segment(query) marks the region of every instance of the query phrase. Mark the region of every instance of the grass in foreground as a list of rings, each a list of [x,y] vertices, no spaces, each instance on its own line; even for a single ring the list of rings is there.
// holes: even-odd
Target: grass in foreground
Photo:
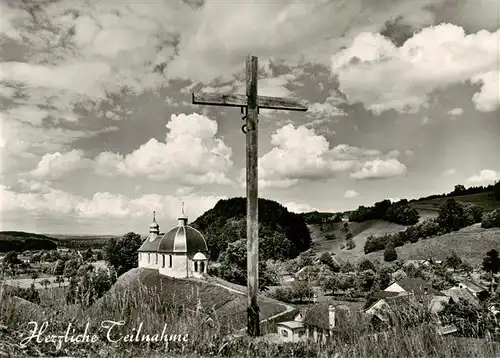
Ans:
[[[384,357],[497,357],[499,353],[498,346],[489,339],[472,339],[444,338],[435,334],[435,323],[430,318],[427,323],[414,324],[415,315],[402,312],[396,315],[395,326],[384,335],[374,337],[362,316],[355,314],[342,318],[339,324],[339,331],[330,343],[322,345],[313,343],[279,344],[269,342],[264,336],[257,339],[230,335],[241,325],[229,316],[219,316],[216,310],[213,325],[205,324],[203,315],[185,309],[185,301],[189,302],[194,297],[186,297],[184,301],[166,304],[163,295],[168,293],[141,284],[131,285],[122,280],[122,289],[110,292],[91,307],[60,305],[59,309],[47,309],[16,298],[0,296],[0,323],[8,327],[0,332],[0,350],[16,357],[36,357],[44,355],[82,357],[225,357]],[[95,343],[72,344],[67,343],[56,353],[54,344],[30,344],[25,350],[16,346],[29,329],[26,325],[28,321],[50,322],[46,333],[64,334],[70,322],[76,328],[76,333],[81,333],[88,321],[90,327],[89,332],[98,334],[100,339]],[[125,320],[125,324],[113,337],[119,337],[130,332],[142,322],[144,333],[161,333],[164,326],[169,334],[189,334],[189,340],[182,344],[172,342],[168,345],[156,343],[108,343],[104,331],[98,331],[102,320]]]

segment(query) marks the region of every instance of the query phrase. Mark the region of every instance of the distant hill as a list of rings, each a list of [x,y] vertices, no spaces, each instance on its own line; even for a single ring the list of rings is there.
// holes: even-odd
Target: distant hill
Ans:
[[[45,235],[38,234],[19,231],[2,231],[0,234],[0,252],[33,250],[55,250],[60,243],[58,239]]]
[[[300,215],[289,212],[287,208],[274,201],[265,199],[259,199],[259,246],[263,261],[269,258],[284,259],[296,257],[301,252],[310,248],[311,242],[311,237],[304,220]],[[211,209],[206,212],[191,224],[192,226],[201,231],[206,237],[210,253],[211,260],[217,260],[220,254],[225,251],[229,243],[246,237],[246,199],[239,197],[220,201]]]
[[[493,191],[482,193],[452,196],[440,197],[439,198],[423,199],[416,200],[411,202],[417,210],[422,211],[433,211],[438,212],[440,208],[445,202],[448,198],[453,198],[458,201],[471,203],[479,206],[486,212],[492,211],[500,207],[500,200],[496,200],[495,193]]]

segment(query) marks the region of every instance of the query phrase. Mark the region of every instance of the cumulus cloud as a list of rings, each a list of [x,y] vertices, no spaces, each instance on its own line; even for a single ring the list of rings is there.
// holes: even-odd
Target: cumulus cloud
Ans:
[[[180,114],[171,116],[171,120],[166,125],[168,131],[165,142],[151,139],[131,153],[124,155],[118,153],[108,152],[101,153],[95,158],[96,172],[106,176],[121,175],[132,177],[147,177],[153,180],[171,180],[183,183],[187,185],[199,185],[211,183],[224,184],[231,183],[226,174],[232,165],[231,155],[232,151],[221,139],[216,137],[218,127],[217,122],[198,114]]]
[[[353,190],[346,190],[344,194],[344,198],[348,198],[349,199],[358,197],[360,195],[357,191]]]
[[[82,169],[90,167],[92,162],[84,156],[84,152],[81,150],[73,150],[64,153],[58,152],[45,154],[40,161],[35,169],[29,172],[29,176],[38,179],[60,179],[65,174],[78,169]]]
[[[400,112],[415,112],[427,104],[429,94],[438,89],[468,80],[482,83],[481,91],[475,95],[473,99],[478,110],[485,111],[495,110],[499,106],[498,89],[499,77],[497,69],[498,57],[497,49],[500,30],[494,33],[483,30],[473,34],[466,34],[463,28],[449,23],[423,29],[405,42],[401,47],[397,47],[388,39],[377,33],[366,32],[359,34],[348,48],[341,51],[332,57],[332,70],[339,78],[341,91],[346,95],[350,103],[363,103],[365,107],[377,114],[390,109],[394,109]]]
[[[318,210],[308,204],[304,203],[287,202],[287,203],[283,205],[291,212],[298,213],[302,213],[316,211]]]
[[[461,116],[464,112],[465,111],[461,108],[454,108],[449,111],[448,110],[448,114],[454,117],[459,116]]]
[[[488,185],[493,184],[500,180],[500,171],[491,170],[489,169],[484,169],[486,170],[481,170],[479,173],[472,176],[467,179],[466,182],[467,184],[475,186]]]
[[[376,160],[367,161],[361,165],[361,167],[355,172],[350,174],[350,177],[358,180],[369,179],[378,179],[394,177],[403,175],[407,173],[407,166],[395,159],[389,159],[385,160],[381,159],[374,159]]]
[[[181,198],[169,195],[148,194],[133,198],[118,194],[106,192],[97,192],[90,198],[84,197],[48,187],[44,187],[41,191],[25,193],[15,191],[4,185],[0,185],[1,202],[0,211],[3,214],[13,213],[22,214],[25,219],[27,215],[46,215],[49,219],[62,215],[68,220],[72,219],[87,220],[124,219],[144,218],[150,216],[154,209],[163,217],[174,221],[181,210],[181,202],[185,202],[186,208],[190,218],[192,220],[214,206],[217,201],[227,197],[187,195]]]
[[[296,127],[290,123],[275,132],[271,137],[271,143],[274,147],[259,159],[259,185],[263,188],[288,188],[298,184],[302,180],[316,181],[330,179],[337,174],[360,170],[365,174],[357,174],[353,177],[360,179],[374,176],[378,177],[400,175],[395,173],[402,168],[389,169],[397,163],[403,165],[393,158],[399,156],[399,151],[391,151],[385,154],[378,150],[362,148],[341,144],[330,149],[330,144],[324,136],[316,134],[315,130],[302,126]],[[242,171],[240,181],[244,183],[244,172]],[[370,167],[371,160],[376,169]]]

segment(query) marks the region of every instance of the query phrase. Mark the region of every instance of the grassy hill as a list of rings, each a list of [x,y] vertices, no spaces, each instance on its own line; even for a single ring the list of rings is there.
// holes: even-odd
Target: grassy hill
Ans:
[[[34,250],[52,250],[57,248],[60,243],[58,239],[49,236],[38,234],[19,231],[2,231],[0,234],[0,252]]]
[[[484,193],[472,194],[467,195],[455,196],[451,197],[458,201],[472,203],[480,206],[483,210],[487,212],[500,208],[500,201],[495,200],[494,192],[488,192]],[[417,210],[427,212],[438,212],[440,208],[446,201],[450,197],[441,197],[443,198],[426,199],[413,201],[411,202]]]
[[[128,306],[129,296],[142,296],[136,304],[146,306],[151,305],[159,307],[164,311],[194,312],[201,303],[201,312],[210,317],[218,324],[228,328],[239,329],[246,327],[247,303],[246,294],[237,289],[226,288],[222,287],[222,280],[211,282],[196,280],[177,279],[160,275],[157,270],[135,268],[122,275],[108,293],[96,303],[96,307],[104,308],[109,305],[119,312],[126,308],[120,305]],[[260,317],[262,321],[286,310],[286,306],[282,303],[263,296],[259,297]]]
[[[500,250],[500,228],[488,229],[483,229],[478,225],[474,225],[455,232],[432,238],[420,240],[413,244],[407,244],[396,248],[398,259],[409,260],[413,260],[426,259],[430,257],[436,260],[445,260],[454,251],[463,259],[472,265],[477,267],[481,264],[486,252],[492,249]],[[383,261],[383,251],[378,251],[362,256],[366,258]]]
[[[307,225],[312,234],[315,249],[319,252],[327,252],[334,253],[338,259],[353,259],[355,260],[364,255],[363,249],[366,239],[370,235],[382,235],[386,233],[391,233],[405,230],[406,226],[391,223],[381,220],[371,220],[359,223],[349,223],[349,230],[354,236],[352,238],[356,246],[350,250],[341,247],[345,244],[345,232],[342,232],[343,223],[316,225]],[[328,241],[327,237],[333,235],[337,238]]]

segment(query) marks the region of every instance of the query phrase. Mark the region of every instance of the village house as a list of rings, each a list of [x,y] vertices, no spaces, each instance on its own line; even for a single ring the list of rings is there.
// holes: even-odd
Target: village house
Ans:
[[[472,293],[475,297],[479,297],[483,294],[489,293],[488,292],[487,288],[477,283],[470,280],[464,280],[460,282],[459,281],[458,287],[461,288],[466,289]]]
[[[377,325],[389,323],[389,312],[391,308],[408,306],[412,302],[425,305],[432,313],[437,313],[443,309],[443,304],[451,302],[451,298],[445,294],[434,289],[430,284],[425,281],[420,279],[411,278],[396,281],[390,285],[384,290],[379,292],[375,295],[376,301],[364,312],[371,317],[372,324]]]
[[[139,267],[152,269],[156,269],[162,275],[179,278],[187,278],[192,277],[199,278],[203,278],[203,274],[206,274],[208,269],[208,248],[204,237],[199,231],[187,225],[188,219],[182,209],[182,214],[178,219],[178,226],[172,229],[165,234],[160,233],[160,228],[156,221],[154,211],[153,214],[153,222],[150,226],[150,231],[148,236],[138,251],[138,257]]]
[[[300,339],[305,340],[309,340],[317,342],[324,342],[336,332],[339,328],[339,324],[353,308],[346,305],[338,304],[332,304],[328,302],[323,302],[309,306],[305,311],[299,313],[294,317],[294,321],[301,323],[301,326],[297,324],[290,324],[293,321],[285,322],[295,327],[294,330],[300,334]]]
[[[451,288],[443,291],[444,294],[452,299],[453,302],[457,303],[461,301],[462,300],[467,302],[473,306],[475,307],[479,307],[479,299],[471,292],[467,289],[458,287],[453,287]]]

